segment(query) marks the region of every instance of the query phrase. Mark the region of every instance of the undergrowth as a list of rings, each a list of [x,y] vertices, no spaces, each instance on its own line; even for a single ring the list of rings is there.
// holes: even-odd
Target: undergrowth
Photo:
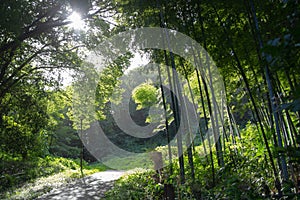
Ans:
[[[171,185],[174,189],[175,199],[199,199],[203,200],[228,199],[248,200],[257,199],[291,199],[295,200],[300,199],[300,195],[295,185],[292,181],[286,182],[282,181],[282,190],[283,196],[280,196],[275,186],[274,176],[267,157],[263,143],[258,136],[259,134],[253,125],[248,125],[241,133],[241,138],[236,138],[235,144],[231,141],[225,141],[224,164],[223,168],[217,165],[216,151],[214,147],[212,151],[214,166],[212,171],[210,156],[204,156],[203,151],[203,145],[196,146],[193,160],[194,166],[195,178],[193,179],[191,175],[191,169],[186,153],[184,157],[185,175],[185,182],[181,184],[178,162],[178,160],[173,160],[173,173],[170,175],[170,166],[163,168],[161,179],[160,181],[156,171],[142,171],[138,173],[132,174],[117,181],[113,189],[107,192],[107,199],[125,199],[133,199],[131,200],[146,199],[153,200],[160,199],[164,199],[164,187]],[[167,155],[167,147],[160,147],[156,149],[164,155]],[[299,163],[299,159],[294,155],[296,161]],[[272,151],[277,150],[272,145]],[[293,151],[294,154],[298,151]]]
[[[0,199],[33,199],[51,190],[83,176],[81,175],[79,160],[75,160],[59,157],[48,156],[44,158],[38,158],[31,160],[21,161],[15,158],[13,159],[9,159],[0,163],[1,174],[0,195]],[[106,170],[106,167],[102,165],[97,163],[89,165],[84,161],[83,170],[83,174],[87,175]]]

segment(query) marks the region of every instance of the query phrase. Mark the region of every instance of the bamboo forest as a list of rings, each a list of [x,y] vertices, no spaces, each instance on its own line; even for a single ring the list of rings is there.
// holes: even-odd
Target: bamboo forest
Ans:
[[[203,200],[300,199],[300,2],[296,0],[137,0],[0,0],[0,199],[91,199],[126,200]]]

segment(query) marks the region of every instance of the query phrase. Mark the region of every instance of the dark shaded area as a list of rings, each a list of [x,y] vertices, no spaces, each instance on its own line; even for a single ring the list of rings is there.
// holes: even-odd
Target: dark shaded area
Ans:
[[[147,151],[152,150],[159,146],[163,146],[168,144],[167,138],[166,129],[160,130],[153,136],[148,138],[139,138],[132,136],[127,133],[123,132],[116,123],[111,113],[107,111],[105,120],[98,122],[106,135],[110,141],[120,148],[124,150],[136,153],[142,153]],[[149,115],[149,108],[145,108],[137,111],[137,105],[131,98],[129,105],[129,109],[130,115],[132,119],[137,125],[142,126],[147,126],[146,120]],[[178,130],[175,125],[174,120],[169,126],[169,132],[171,141],[175,137]],[[171,103],[171,99],[170,97],[172,93],[167,87],[164,90],[166,98],[166,104],[170,104],[170,108],[173,113],[174,109]],[[175,102],[178,106],[178,100],[175,96]],[[180,107],[179,109],[179,117],[180,115]],[[111,110],[110,108],[106,110]],[[180,118],[179,123],[180,125]]]

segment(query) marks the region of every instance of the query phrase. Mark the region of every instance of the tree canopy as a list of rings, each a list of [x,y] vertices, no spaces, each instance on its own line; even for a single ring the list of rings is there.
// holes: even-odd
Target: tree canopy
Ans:
[[[23,161],[49,155],[76,158],[79,153],[86,161],[95,161],[94,155],[88,154],[78,135],[85,135],[89,143],[94,142],[92,136],[87,134],[93,128],[95,123],[99,124],[113,144],[126,151],[136,153],[159,151],[163,154],[164,170],[159,172],[160,180],[147,183],[141,179],[148,192],[127,193],[133,198],[145,199],[152,195],[162,199],[162,187],[179,187],[178,198],[211,199],[229,199],[296,198],[299,193],[300,96],[300,5],[298,0],[248,0],[240,1],[202,0],[159,0],[155,1],[129,0],[60,0],[0,0],[0,159],[8,162]],[[107,43],[101,43],[124,31],[130,32],[133,39],[143,36],[129,31],[142,27],[160,27],[165,38],[162,44],[170,50],[152,49],[138,50],[125,45],[127,51],[120,55]],[[128,114],[123,108],[118,112],[129,115],[134,126],[145,127],[152,123],[156,125],[150,138],[136,138],[119,126],[112,106],[117,105],[125,98],[124,93],[130,97],[125,103],[128,108]],[[192,44],[184,44],[180,41],[170,40],[167,29],[190,38],[203,47],[204,53],[191,48]],[[154,65],[139,69],[131,69],[130,64],[135,54],[143,52]],[[112,61],[99,64],[102,72],[97,72],[97,64],[88,60],[88,52],[112,52],[101,60]],[[190,53],[193,62],[185,59],[169,48],[177,45]],[[81,30],[74,27],[73,14],[85,25]],[[73,77],[73,82],[67,86],[63,85],[67,72]],[[150,81],[138,82],[143,70]],[[116,190],[135,185],[129,181],[125,184],[119,184]],[[111,153],[109,147],[98,147],[102,154]],[[129,38],[121,38],[116,45],[122,46]],[[89,81],[95,83],[92,89],[87,85]],[[154,107],[162,112],[151,113]],[[224,90],[213,86],[220,83]],[[159,39],[159,35],[152,35],[152,39]],[[83,95],[76,96],[76,91],[81,91]],[[193,120],[196,114],[197,128]],[[212,66],[216,66],[216,71],[211,71]]]

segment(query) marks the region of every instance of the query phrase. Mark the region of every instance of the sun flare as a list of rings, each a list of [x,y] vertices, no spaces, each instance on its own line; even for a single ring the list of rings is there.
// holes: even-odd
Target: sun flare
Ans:
[[[76,12],[73,12],[68,18],[68,20],[72,21],[71,22],[69,26],[72,28],[77,29],[83,30],[85,28],[85,24],[83,20],[82,19],[81,15]]]

